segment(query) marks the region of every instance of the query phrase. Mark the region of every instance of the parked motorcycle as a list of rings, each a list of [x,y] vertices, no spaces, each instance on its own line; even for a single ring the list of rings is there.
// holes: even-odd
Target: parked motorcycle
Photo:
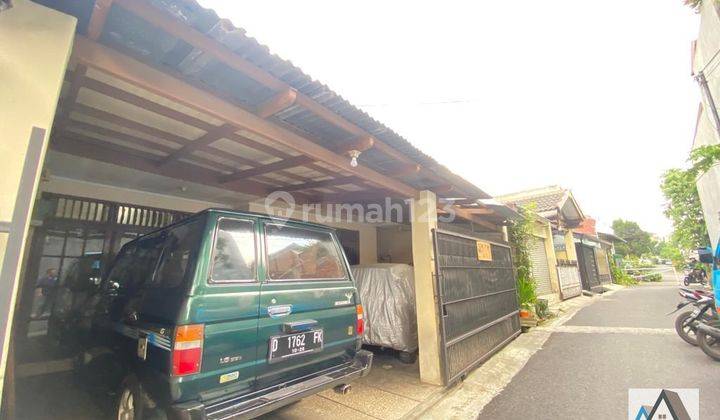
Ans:
[[[675,318],[675,327],[676,331],[681,338],[688,343],[694,346],[698,346],[697,331],[699,324],[705,322],[709,322],[716,317],[713,294],[703,290],[696,290],[680,288],[679,294],[686,300],[678,304],[676,310],[667,315],[675,313],[684,308],[690,305],[694,305],[695,309],[682,312]]]
[[[698,283],[704,286],[707,284],[707,275],[705,271],[701,269],[697,268],[690,269],[686,269],[684,278],[683,282],[685,286],[689,286],[692,283]]]
[[[700,323],[696,332],[698,345],[707,355],[717,361],[720,361],[720,319],[716,316],[715,318],[709,321]]]

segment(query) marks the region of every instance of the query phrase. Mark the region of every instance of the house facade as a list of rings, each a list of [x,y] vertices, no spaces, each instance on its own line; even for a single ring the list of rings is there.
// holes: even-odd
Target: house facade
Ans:
[[[692,145],[693,149],[698,147],[720,143],[720,118],[717,107],[720,103],[720,73],[717,69],[717,65],[720,59],[717,54],[717,49],[720,44],[720,7],[716,1],[702,1],[700,7],[700,25],[698,37],[692,48],[692,75],[697,82],[701,93],[701,101],[698,112],[695,134]],[[720,234],[720,191],[717,187],[720,183],[720,164],[716,164],[697,178],[696,183],[711,244],[713,248],[717,245]]]
[[[351,263],[402,262],[413,266],[419,345],[419,377],[425,383],[443,385],[457,380],[520,333],[514,271],[503,229],[514,212],[471,183],[457,175],[287,61],[280,59],[243,31],[193,2],[174,0],[159,3],[124,0],[97,3],[56,0],[37,2],[17,0],[0,12],[0,38],[24,41],[2,45],[0,82],[5,90],[0,97],[0,151],[6,158],[0,190],[0,248],[3,287],[0,293],[0,378],[12,381],[6,367],[23,365],[26,349],[47,334],[46,321],[35,316],[37,279],[50,271],[61,277],[79,258],[99,252],[106,266],[125,242],[209,207],[259,212],[333,225]],[[439,295],[444,279],[453,280],[456,292],[452,297]],[[495,308],[480,317],[462,306]],[[459,354],[475,356],[450,364],[447,359]],[[474,294],[462,282],[482,285]],[[551,237],[549,229],[539,233]]]
[[[536,214],[535,227],[530,247],[533,275],[538,296],[550,300],[565,299],[579,295],[581,291],[581,280],[573,231],[582,223],[584,216],[571,191],[558,186],[550,186],[541,188],[502,195],[496,199],[512,207],[524,207],[532,210]]]

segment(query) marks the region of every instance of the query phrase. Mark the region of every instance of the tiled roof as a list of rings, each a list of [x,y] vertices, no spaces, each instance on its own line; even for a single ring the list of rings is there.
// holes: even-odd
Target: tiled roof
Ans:
[[[518,206],[525,206],[534,203],[536,212],[542,212],[554,210],[560,205],[567,192],[566,190],[559,187],[554,186],[544,188],[531,190],[504,195],[497,197],[498,200],[507,204],[512,204]]]

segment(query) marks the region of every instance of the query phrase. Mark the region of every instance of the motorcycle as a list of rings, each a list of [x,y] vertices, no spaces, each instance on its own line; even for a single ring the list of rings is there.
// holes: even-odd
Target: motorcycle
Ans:
[[[704,286],[707,282],[707,275],[705,271],[701,269],[697,268],[693,268],[685,270],[685,274],[683,282],[685,286],[689,286],[692,283],[698,283]]]
[[[697,333],[696,333],[698,345],[703,351],[707,355],[716,361],[720,361],[720,319],[716,316],[714,318],[708,321],[700,323],[697,329]]]
[[[676,309],[667,315],[675,313],[689,305],[694,305],[695,309],[682,312],[675,318],[675,327],[676,331],[681,338],[688,343],[694,346],[698,346],[697,331],[700,323],[708,322],[717,317],[715,311],[713,293],[701,290],[695,290],[684,288],[680,288],[679,293],[685,300],[677,305]]]

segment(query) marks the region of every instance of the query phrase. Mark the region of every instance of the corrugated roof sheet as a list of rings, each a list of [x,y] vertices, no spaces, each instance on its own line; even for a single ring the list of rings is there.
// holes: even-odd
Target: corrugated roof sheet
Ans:
[[[180,21],[220,42],[242,57],[326,107],[440,176],[469,196],[476,198],[489,198],[490,196],[473,184],[453,173],[386,126],[351,104],[325,85],[313,79],[290,62],[270,53],[267,47],[247,35],[244,30],[219,17],[215,11],[201,7],[195,0],[151,0],[152,5],[167,11]],[[170,70],[228,100],[245,107],[252,108],[271,97],[275,92],[186,43],[166,33],[115,4],[111,9],[101,36],[100,42],[147,62]],[[317,139],[324,146],[332,148],[352,140],[352,136],[300,106],[293,106],[272,117],[275,121]],[[74,14],[79,20],[78,31],[84,34],[94,1],[82,0],[70,2],[44,0],[52,7]],[[374,148],[362,154],[361,161],[374,169],[382,171],[393,165],[395,160]],[[416,176],[405,180],[419,190],[436,186],[437,182]]]

